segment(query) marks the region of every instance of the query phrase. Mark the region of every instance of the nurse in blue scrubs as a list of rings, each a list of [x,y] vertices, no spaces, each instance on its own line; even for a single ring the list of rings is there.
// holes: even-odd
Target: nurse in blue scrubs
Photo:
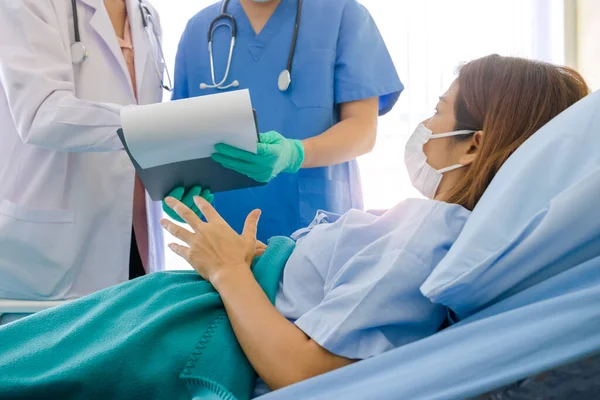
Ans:
[[[258,239],[263,241],[275,235],[288,235],[309,224],[319,209],[342,213],[352,208],[363,209],[363,203],[359,172],[356,157],[370,152],[375,144],[378,116],[387,113],[395,104],[403,88],[378,28],[367,10],[355,0],[231,0],[215,4],[201,11],[190,20],[180,41],[176,62],[174,100],[217,93],[229,90],[249,89],[253,106],[257,112],[261,140],[257,156],[220,144],[213,158],[221,164],[268,184],[260,187],[215,194],[213,203],[217,210],[234,229],[241,231],[246,217],[251,210],[258,208],[262,210]],[[208,44],[209,30],[212,34],[213,78]],[[235,23],[236,37],[228,72],[232,32]],[[224,12],[232,17],[221,18],[211,27],[211,23]],[[213,200],[211,195],[204,190],[203,197]],[[290,69],[289,79],[281,72]]]

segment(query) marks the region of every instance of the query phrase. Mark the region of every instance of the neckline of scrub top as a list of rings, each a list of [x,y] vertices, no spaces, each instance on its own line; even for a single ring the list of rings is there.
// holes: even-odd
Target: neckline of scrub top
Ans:
[[[281,27],[286,20],[291,17],[295,18],[295,14],[290,17],[291,10],[295,13],[297,0],[282,0],[266,23],[262,30],[257,35],[254,30],[245,11],[244,10],[239,0],[236,0],[231,3],[231,13],[234,17],[238,26],[238,32],[242,34],[249,39],[248,49],[254,60],[258,61],[265,48],[273,37],[280,31]]]

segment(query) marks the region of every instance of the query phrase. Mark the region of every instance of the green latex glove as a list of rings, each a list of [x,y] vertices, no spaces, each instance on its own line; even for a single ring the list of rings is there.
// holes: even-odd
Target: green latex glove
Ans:
[[[296,173],[300,168],[304,160],[304,148],[303,143],[299,140],[288,139],[273,130],[269,132],[260,134],[260,143],[257,144],[257,154],[253,154],[237,148],[224,144],[217,144],[215,147],[216,152],[212,155],[213,160],[227,168],[243,174],[259,182],[267,183],[281,172],[290,173]]]
[[[195,186],[186,193],[184,187],[178,187],[171,191],[167,197],[172,197],[180,201],[193,211],[198,217],[202,218],[203,216],[201,212],[196,205],[193,198],[197,196],[203,197],[207,201],[212,204],[215,196],[207,189],[203,189],[199,186]],[[170,208],[163,199],[162,205],[163,211],[171,218],[182,223],[186,222],[171,208]]]

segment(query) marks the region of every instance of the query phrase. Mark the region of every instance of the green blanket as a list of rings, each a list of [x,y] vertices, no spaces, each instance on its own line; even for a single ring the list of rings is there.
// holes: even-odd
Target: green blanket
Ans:
[[[236,340],[219,295],[211,285],[194,272],[165,272],[147,276],[96,293],[69,304],[39,313],[0,328],[0,399],[174,399],[249,399],[257,376]],[[253,267],[254,275],[269,298],[274,301],[283,268],[295,245],[287,238],[275,238],[270,241],[265,254],[256,260]]]

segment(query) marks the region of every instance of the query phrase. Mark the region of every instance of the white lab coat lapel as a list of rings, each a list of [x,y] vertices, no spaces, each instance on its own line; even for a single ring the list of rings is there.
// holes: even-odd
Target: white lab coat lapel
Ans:
[[[107,11],[104,5],[104,0],[78,0],[82,3],[85,4],[93,9],[94,13],[89,22],[90,27],[96,32],[106,45],[114,57],[126,79],[127,82],[131,82],[129,72],[120,46],[117,39],[115,31]],[[135,97],[133,91],[133,85],[130,84],[131,97]]]
[[[150,44],[147,37],[144,26],[138,0],[128,0],[127,4],[129,20],[131,28],[134,53],[134,61],[136,73],[136,82],[138,90],[138,101],[141,94],[140,89],[143,88],[143,84],[142,84],[146,70],[147,59],[150,51],[155,51],[149,48]],[[158,86],[158,77],[156,83]]]

